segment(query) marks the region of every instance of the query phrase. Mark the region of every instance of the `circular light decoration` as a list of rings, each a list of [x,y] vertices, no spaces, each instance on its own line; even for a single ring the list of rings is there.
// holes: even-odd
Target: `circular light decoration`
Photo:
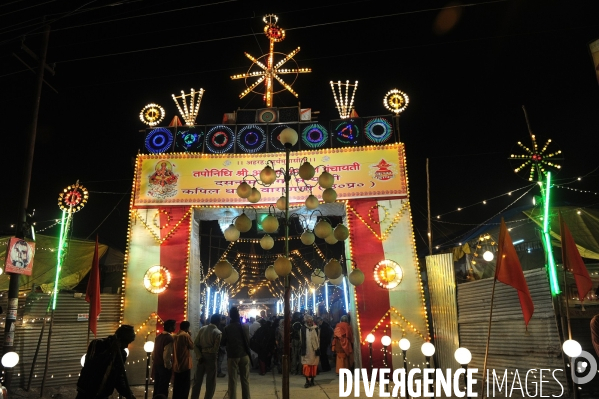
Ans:
[[[258,120],[259,122],[268,123],[273,123],[277,121],[277,117],[276,110],[274,109],[264,109],[259,111],[258,116]]]
[[[269,150],[284,151],[285,149],[284,145],[281,142],[279,138],[280,132],[289,127],[288,125],[278,125],[273,128],[269,130],[269,135],[268,133],[269,141]]]
[[[312,148],[318,148],[323,147],[326,143],[328,139],[328,133],[325,127],[319,124],[310,124],[304,128],[301,135],[302,141],[307,147]]]
[[[164,267],[160,265],[155,265],[147,270],[144,276],[144,285],[147,290],[152,293],[157,294],[164,292],[170,283],[171,281],[171,276],[169,271]]]
[[[160,127],[153,130],[146,136],[145,143],[146,149],[151,153],[162,153],[168,150],[174,141],[172,132],[169,129]]]
[[[143,108],[140,113],[140,120],[144,123],[150,126],[154,126],[160,123],[164,119],[165,115],[165,111],[163,107],[159,105],[154,103],[150,103]]]
[[[176,151],[193,152],[200,152],[202,148],[203,138],[204,133],[199,130],[192,130],[191,129],[187,130],[177,131],[176,135],[175,148]]]
[[[235,140],[235,135],[231,128],[221,125],[220,126],[216,126],[209,130],[206,136],[206,146],[210,152],[218,154],[227,152],[233,147]]]
[[[352,119],[342,121],[336,126],[334,135],[336,140],[340,143],[346,145],[358,145],[358,138],[360,134],[360,129],[356,122]]]
[[[257,152],[261,150],[265,147],[266,143],[266,134],[262,128],[258,126],[254,125],[244,126],[244,127],[238,131],[237,136],[237,145],[243,152],[248,153],[253,153]]]
[[[58,201],[58,205],[61,210],[65,211],[76,212],[82,209],[85,205],[89,197],[89,193],[88,190],[77,182],[73,185],[68,186],[67,188],[63,189],[63,192],[59,194]]]
[[[516,154],[512,153],[509,158],[511,166],[516,174],[520,174],[522,177],[526,176],[528,169],[528,180],[531,181],[535,180],[539,181],[546,178],[548,171],[556,172],[560,170],[561,166],[555,161],[563,161],[563,155],[561,150],[552,145],[552,140],[548,139],[542,147],[537,141],[535,135],[531,133],[531,145],[526,145],[519,141],[517,144],[519,152],[524,152],[524,154]]]
[[[392,289],[398,286],[401,282],[403,278],[403,272],[399,264],[391,260],[385,259],[377,264],[374,269],[374,277],[376,282],[382,287],[388,289]]]
[[[374,143],[383,143],[389,140],[392,134],[392,126],[386,119],[382,118],[373,118],[367,122],[364,128],[365,134],[370,141]]]
[[[384,98],[383,103],[386,109],[395,113],[396,114],[403,112],[407,107],[409,103],[409,97],[403,92],[397,89],[392,89],[386,94]]]

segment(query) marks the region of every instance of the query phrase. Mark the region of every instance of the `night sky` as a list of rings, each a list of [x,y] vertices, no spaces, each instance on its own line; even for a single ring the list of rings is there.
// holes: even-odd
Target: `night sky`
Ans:
[[[223,113],[240,108],[263,108],[260,96],[237,97],[245,87],[242,81],[230,81],[230,75],[245,72],[251,64],[243,52],[259,56],[268,50],[268,40],[263,34],[262,15],[275,12],[288,37],[275,48],[286,54],[301,45],[301,52],[295,57],[300,67],[312,67],[313,73],[299,76],[294,86],[303,107],[319,110],[321,123],[338,118],[329,81],[359,80],[354,107],[360,116],[388,114],[381,101],[387,91],[395,87],[409,94],[410,104],[400,118],[401,140],[406,146],[411,203],[419,252],[426,248],[426,159],[429,159],[434,240],[438,245],[450,245],[452,233],[473,229],[504,209],[529,204],[538,187],[516,200],[528,190],[527,174],[516,175],[507,158],[512,153],[523,153],[515,147],[518,141],[531,146],[522,106],[526,106],[532,130],[542,147],[550,137],[549,151],[561,149],[564,156],[554,200],[579,206],[597,206],[599,199],[599,161],[597,156],[599,125],[599,89],[588,44],[599,37],[599,1],[519,1],[505,0],[469,3],[411,0],[390,3],[381,1],[277,2],[222,0],[200,6],[194,1],[89,1],[85,2],[9,0],[0,5],[0,85],[2,92],[2,196],[0,204],[0,233],[9,234],[17,216],[17,205],[27,127],[30,120],[35,77],[14,55],[31,65],[36,63],[20,48],[21,40],[36,53],[40,48],[43,15],[52,22],[47,61],[55,64],[55,76],[46,75],[47,82],[59,92],[43,87],[29,205],[36,210],[38,231],[60,216],[56,203],[59,191],[78,179],[92,192],[87,206],[75,216],[73,236],[83,238],[100,235],[100,241],[125,250],[134,157],[143,145],[139,112],[150,101],[165,106],[168,122],[178,112],[170,94],[193,88],[206,90],[196,123],[221,123]],[[274,106],[295,106],[298,100],[287,92],[276,96]],[[58,236],[57,226],[43,233]]]

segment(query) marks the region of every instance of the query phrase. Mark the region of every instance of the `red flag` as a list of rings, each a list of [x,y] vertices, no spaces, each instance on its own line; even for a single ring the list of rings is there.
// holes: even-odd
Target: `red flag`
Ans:
[[[574,275],[580,301],[583,302],[585,297],[592,288],[592,282],[585,265],[581,257],[575,242],[560,212],[559,214],[560,222],[560,229],[562,252],[562,260],[565,268]]]
[[[525,279],[523,273],[522,268],[511,238],[504,221],[502,217],[499,236],[497,262],[496,266],[495,279],[516,289],[518,292],[519,299],[526,326],[527,326],[534,312],[534,305]]]
[[[100,291],[99,255],[98,246],[98,237],[96,237],[95,249],[93,261],[86,292],[86,301],[90,303],[89,312],[89,328],[97,338],[97,318],[101,312]]]

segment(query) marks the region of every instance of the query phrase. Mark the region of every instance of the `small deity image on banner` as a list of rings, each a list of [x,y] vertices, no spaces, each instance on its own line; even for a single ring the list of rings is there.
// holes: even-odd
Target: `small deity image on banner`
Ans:
[[[7,251],[7,255],[5,265],[5,272],[28,275],[32,275],[32,270],[35,251],[35,243],[26,241],[22,239],[14,237],[10,239]]]

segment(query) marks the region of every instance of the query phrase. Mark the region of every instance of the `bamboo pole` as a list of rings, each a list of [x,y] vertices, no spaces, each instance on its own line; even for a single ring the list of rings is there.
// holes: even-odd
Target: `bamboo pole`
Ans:
[[[492,317],[494,300],[494,296],[497,278],[494,278],[492,290],[490,309],[489,321],[488,326],[488,330],[486,346],[483,367],[481,394],[481,399],[485,399],[485,382],[488,377],[486,374],[486,370],[489,351],[490,337],[491,333]]]
[[[426,162],[426,168],[427,190],[427,199],[428,221],[428,235],[429,255],[433,256],[432,255],[432,234],[431,223],[430,200],[430,191],[429,168],[429,160],[427,157]]]

